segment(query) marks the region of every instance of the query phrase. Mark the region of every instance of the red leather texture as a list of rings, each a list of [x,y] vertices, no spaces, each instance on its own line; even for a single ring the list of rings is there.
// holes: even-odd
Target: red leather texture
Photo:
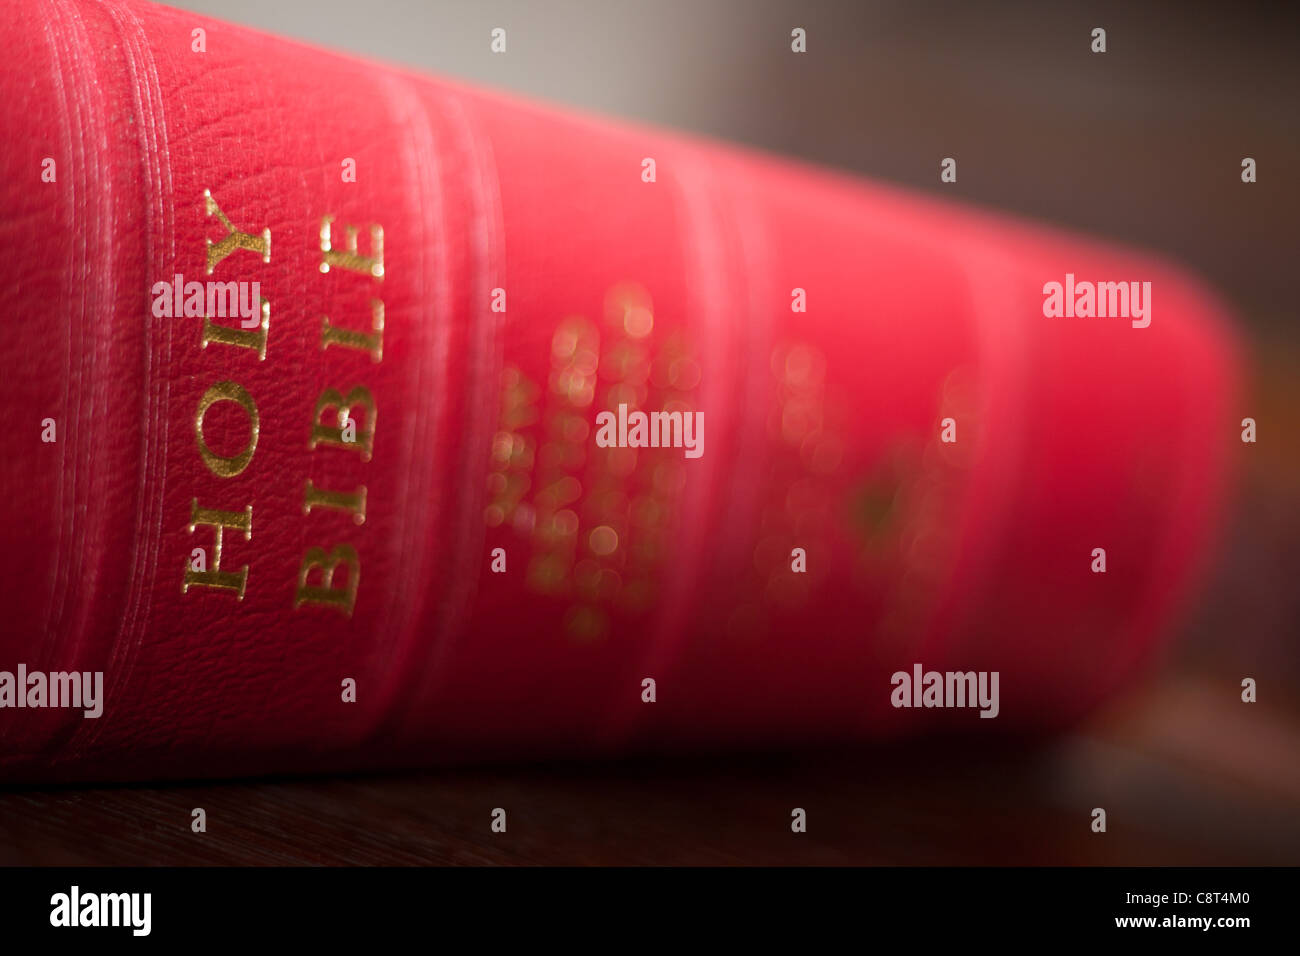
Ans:
[[[723,146],[566,112],[334,54],[135,0],[21,0],[6,7],[1,62],[0,282],[7,295],[0,340],[9,425],[0,528],[0,671],[103,671],[103,716],[56,708],[0,708],[0,776],[10,779],[185,777],[486,759],[893,737],[930,730],[1044,732],[1073,720],[1148,666],[1207,554],[1234,441],[1234,349],[1212,297],[1194,281],[1151,258]],[[264,350],[206,337],[204,317],[156,315],[156,283],[257,282],[270,308]],[[890,674],[924,667],[1000,672],[1000,714],[892,708]],[[1065,277],[1152,283],[1150,327],[1121,318],[1045,317],[1043,285]],[[703,453],[598,446],[597,413],[631,408],[703,413]],[[215,525],[195,520],[194,507],[250,517],[249,533],[225,526],[219,570],[247,573],[242,592],[184,581],[196,547],[214,570]],[[302,562],[344,546],[358,564],[328,580]],[[315,490],[365,495],[365,506],[311,506]],[[331,440],[349,401],[357,442]],[[1107,573],[1090,571],[1096,547],[1107,550]],[[949,416],[958,441],[939,440]]]

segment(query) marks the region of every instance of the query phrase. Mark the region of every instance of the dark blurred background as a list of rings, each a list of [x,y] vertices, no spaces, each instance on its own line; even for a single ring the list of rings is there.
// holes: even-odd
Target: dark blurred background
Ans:
[[[855,1],[846,0],[176,0],[175,6],[307,41],[616,116],[703,134],[1160,251],[1205,277],[1235,308],[1251,366],[1242,411],[1259,422],[1259,444],[1242,446],[1239,492],[1209,580],[1173,654],[1150,682],[1059,742],[974,753],[935,741],[930,750],[737,755],[720,759],[464,769],[411,775],[0,794],[0,862],[123,863],[262,862],[1298,864],[1300,859],[1300,326],[1293,287],[1300,250],[1300,3]],[[509,840],[487,832],[493,806],[511,807]],[[809,833],[790,834],[790,807],[809,810]],[[189,809],[206,807],[210,832],[191,835]],[[957,158],[958,182],[940,184],[939,162]],[[1240,703],[1240,681],[1257,679],[1259,703]],[[1090,833],[1091,808],[1108,811],[1108,833]],[[507,53],[489,52],[492,28],[507,29]],[[790,53],[792,28],[807,30],[807,54]],[[1258,182],[1241,183],[1242,158],[1257,160]],[[1094,27],[1106,29],[1107,53],[1089,50]]]

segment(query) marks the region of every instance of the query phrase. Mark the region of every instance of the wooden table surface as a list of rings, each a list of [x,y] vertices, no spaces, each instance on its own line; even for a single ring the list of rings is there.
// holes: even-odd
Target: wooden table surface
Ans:
[[[1218,679],[1172,677],[1107,709],[1081,733],[1039,747],[984,750],[943,746],[741,755],[433,771],[401,774],[154,786],[10,790],[0,794],[0,862],[7,865],[594,864],[950,864],[1279,865],[1300,863],[1300,722],[1273,706],[1232,703],[1233,688]],[[807,833],[791,833],[790,810],[798,805],[808,811]],[[508,811],[507,833],[490,832],[490,813],[497,806]],[[1091,809],[1107,808],[1107,833],[1091,832]],[[191,809],[206,810],[207,832],[191,833]]]

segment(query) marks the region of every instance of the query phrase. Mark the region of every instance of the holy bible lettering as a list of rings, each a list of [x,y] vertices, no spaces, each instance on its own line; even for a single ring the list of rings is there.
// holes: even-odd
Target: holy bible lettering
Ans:
[[[254,397],[238,381],[226,380],[209,385],[198,401],[193,421],[198,454],[211,476],[227,480],[241,474],[252,465],[261,432],[261,417]],[[241,510],[226,510],[196,496],[191,498],[188,532],[196,535],[201,527],[211,534],[209,552],[187,556],[182,581],[183,594],[199,587],[232,593],[242,601],[249,585],[250,560],[230,571],[227,533],[242,535],[244,542],[253,538],[253,502],[245,503]],[[377,415],[377,402],[369,387],[357,383],[344,391],[327,386],[314,402],[308,438],[309,450],[342,449],[368,463],[373,453]],[[332,608],[350,616],[355,606],[360,580],[360,559],[356,544],[345,542],[308,547],[300,559],[292,607],[316,606]],[[383,282],[383,227],[369,226],[370,246],[368,254],[358,250],[359,228],[345,225],[342,249],[335,246],[332,235],[333,215],[321,219],[319,272],[325,276],[333,270],[363,276],[372,284]],[[360,353],[376,364],[383,360],[384,305],[381,299],[370,296],[370,329],[365,332],[322,316],[319,344],[322,351],[334,347]],[[238,229],[221,209],[209,190],[204,192],[206,215],[217,219],[227,234],[218,241],[206,239],[206,271],[211,274],[238,250],[250,251],[270,263],[271,235],[269,227],[256,234]],[[215,323],[212,316],[204,315],[200,344],[204,350],[213,343],[257,354],[257,361],[266,361],[271,303],[261,298],[261,325],[253,330]],[[345,512],[358,527],[365,523],[367,489],[363,483],[351,491],[317,486],[311,478],[305,480],[301,513],[306,517],[319,509]],[[230,456],[213,451],[203,431],[210,410],[221,403],[233,403],[242,413],[247,426],[241,449]]]

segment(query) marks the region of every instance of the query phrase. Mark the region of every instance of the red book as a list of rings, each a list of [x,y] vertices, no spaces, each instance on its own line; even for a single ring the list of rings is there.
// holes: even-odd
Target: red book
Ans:
[[[135,0],[18,2],[6,9],[0,88],[6,147],[0,155],[0,274],[8,309],[0,333],[8,421],[0,545],[0,774],[5,780],[170,777],[893,737],[931,730],[1040,733],[1075,720],[1150,664],[1206,556],[1236,434],[1232,346],[1212,297],[1194,281],[1155,259],[745,151],[595,118],[335,54]]]

